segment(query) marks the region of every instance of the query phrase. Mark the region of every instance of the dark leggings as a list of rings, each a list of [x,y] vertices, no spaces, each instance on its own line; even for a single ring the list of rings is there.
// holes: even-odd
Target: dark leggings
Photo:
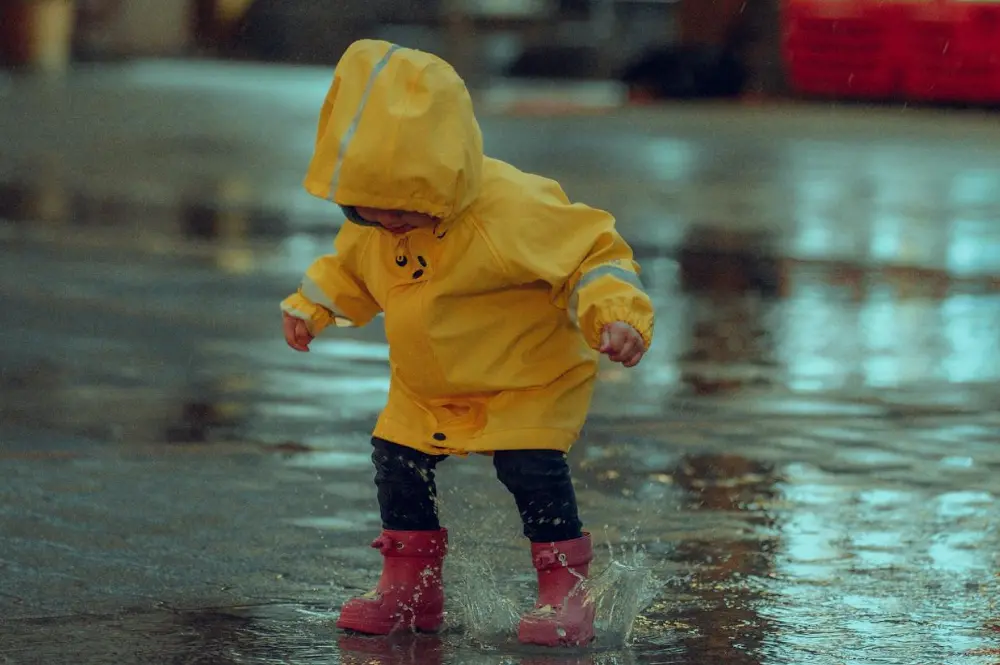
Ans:
[[[582,537],[582,525],[578,515],[576,499],[565,454],[554,450],[495,451],[493,459],[498,479],[513,494],[523,525],[524,534],[530,541],[538,543],[566,541]],[[372,443],[374,448],[372,457],[376,470],[375,480],[383,525],[388,530],[410,531],[439,529],[435,467],[447,456],[434,456],[374,437]]]

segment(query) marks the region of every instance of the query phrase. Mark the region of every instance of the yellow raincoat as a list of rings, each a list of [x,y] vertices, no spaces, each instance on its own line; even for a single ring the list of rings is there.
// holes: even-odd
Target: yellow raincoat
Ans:
[[[281,304],[285,312],[307,321],[314,335],[331,325],[363,326],[383,311],[392,367],[388,402],[378,421],[373,435],[432,454],[462,454],[510,449],[544,448],[568,451],[584,424],[592,395],[602,327],[618,320],[632,325],[651,344],[653,309],[638,280],[638,266],[608,213],[569,201],[557,183],[483,155],[481,134],[467,88],[449,64],[430,54],[366,39],[352,44],[340,61],[320,115],[314,155],[304,183],[308,192],[342,206],[421,212],[440,219],[438,226],[399,235],[348,221],[337,234],[334,253],[316,260],[308,270],[299,290]]]

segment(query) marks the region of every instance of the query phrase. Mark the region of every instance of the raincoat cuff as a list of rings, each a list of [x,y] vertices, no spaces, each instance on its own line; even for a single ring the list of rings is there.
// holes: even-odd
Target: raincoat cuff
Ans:
[[[615,322],[622,322],[634,328],[641,335],[647,351],[651,346],[654,328],[654,318],[647,302],[639,302],[632,306],[622,303],[617,303],[610,307],[601,308],[591,320],[591,324],[583,329],[588,333],[590,345],[596,349],[600,347],[604,327]]]
[[[325,308],[311,301],[300,293],[295,293],[286,298],[281,304],[281,310],[288,315],[305,321],[310,332],[314,337],[335,321],[331,312]]]
[[[594,337],[597,341],[597,346],[599,347],[603,332],[604,327],[610,324],[618,322],[624,323],[630,326],[638,332],[642,338],[647,352],[652,344],[653,328],[653,324],[652,320],[636,316],[627,312],[623,312],[620,316],[616,316],[612,314],[605,320],[597,322],[594,332]]]

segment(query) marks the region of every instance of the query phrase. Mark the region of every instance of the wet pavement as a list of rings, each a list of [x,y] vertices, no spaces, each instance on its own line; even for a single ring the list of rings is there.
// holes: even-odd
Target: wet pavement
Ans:
[[[0,80],[0,369],[0,663],[282,663],[538,665],[630,665],[670,663],[995,665],[1000,662],[1000,223],[1000,133],[993,115],[898,109],[686,106],[552,117],[484,112],[483,128],[492,153],[562,180],[570,194],[613,209],[637,251],[660,316],[655,347],[636,372],[605,367],[588,430],[572,456],[583,512],[601,547],[594,589],[601,606],[597,648],[567,653],[526,650],[510,640],[514,612],[530,603],[531,571],[514,510],[484,459],[450,461],[440,472],[445,518],[457,544],[448,565],[449,621],[444,635],[372,640],[339,634],[332,626],[340,602],[374,582],[378,563],[366,545],[378,526],[366,438],[387,386],[386,348],[380,325],[319,340],[310,355],[293,354],[281,339],[276,305],[314,256],[328,249],[335,217],[299,190],[327,71],[166,63],[86,70],[63,82]]]

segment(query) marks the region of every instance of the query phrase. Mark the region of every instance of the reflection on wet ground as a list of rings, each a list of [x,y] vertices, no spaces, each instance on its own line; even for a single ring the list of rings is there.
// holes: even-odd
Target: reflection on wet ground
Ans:
[[[102,107],[85,80],[63,92],[72,103],[34,109],[39,122],[15,136],[13,120],[0,116],[0,137],[22,150],[0,154],[0,324],[0,662],[630,665],[670,663],[994,665],[999,662],[1000,440],[1000,234],[1000,137],[976,118],[841,115],[808,110],[675,109],[573,120],[484,118],[487,139],[525,168],[544,170],[619,212],[660,315],[655,348],[636,372],[606,366],[588,428],[573,458],[583,512],[600,545],[601,640],[595,650],[562,654],[525,650],[509,640],[513,613],[531,602],[531,570],[512,507],[482,458],[453,463],[441,473],[442,510],[456,541],[449,565],[449,627],[443,635],[380,640],[340,635],[331,626],[340,601],[373,582],[376,563],[364,545],[378,526],[366,447],[367,432],[389,385],[381,324],[318,341],[310,355],[290,353],[278,335],[276,304],[311,258],[329,248],[328,212],[290,201],[309,144],[299,127],[290,143],[258,136],[262,117],[281,129],[312,121],[312,93],[272,99],[237,88],[250,117],[226,126],[211,98],[192,97],[174,80],[162,100],[108,80],[96,88],[115,97],[121,123],[94,124],[95,136],[51,136],[67,107],[85,121]],[[629,630],[616,614],[648,592],[650,599]],[[190,128],[164,122],[162,114],[181,99]],[[72,168],[34,171],[58,147]],[[212,187],[177,174],[186,162]],[[30,108],[30,89],[10,107]]]
[[[34,359],[31,344],[11,350],[0,389],[16,392],[16,399],[6,400],[5,417],[32,423],[44,417],[31,407],[34,394],[45,412],[61,382],[74,394],[60,415],[61,425],[92,414],[100,422],[79,424],[125,435],[182,440],[206,440],[213,432],[268,440],[310,437],[326,419],[364,421],[378,410],[387,384],[386,350],[378,327],[319,342],[310,357],[289,356],[270,328],[273,304],[294,282],[285,249],[246,250],[238,257],[214,246],[200,248],[216,256],[179,256],[169,248],[141,256],[141,272],[136,271],[136,247],[8,239],[2,295],[19,306],[8,310],[10,334],[43,323],[43,330],[29,334],[39,345]],[[680,246],[638,256],[645,266],[645,280],[661,314],[651,361],[632,374],[609,367],[601,391],[629,394],[624,407],[620,400],[598,400],[598,414],[606,406],[617,416],[653,414],[680,397],[782,390],[805,394],[851,393],[855,397],[915,386],[939,399],[941,386],[995,383],[1000,377],[1000,274],[956,275],[940,269],[787,258],[776,251],[773,236],[703,227],[682,238]],[[164,408],[164,390],[181,393],[156,433],[133,431],[153,420],[128,414],[130,423],[108,423],[92,402],[125,390],[125,399],[153,402],[136,408]],[[88,352],[50,368],[51,356],[39,338],[56,335],[50,326],[66,324],[59,342]],[[330,231],[308,243],[297,266],[324,250]],[[104,330],[111,318],[129,325],[126,331]],[[162,350],[150,335],[171,340]],[[57,300],[61,311],[50,312],[48,304]],[[118,355],[127,348],[127,364]],[[176,328],[178,337],[162,333]]]

